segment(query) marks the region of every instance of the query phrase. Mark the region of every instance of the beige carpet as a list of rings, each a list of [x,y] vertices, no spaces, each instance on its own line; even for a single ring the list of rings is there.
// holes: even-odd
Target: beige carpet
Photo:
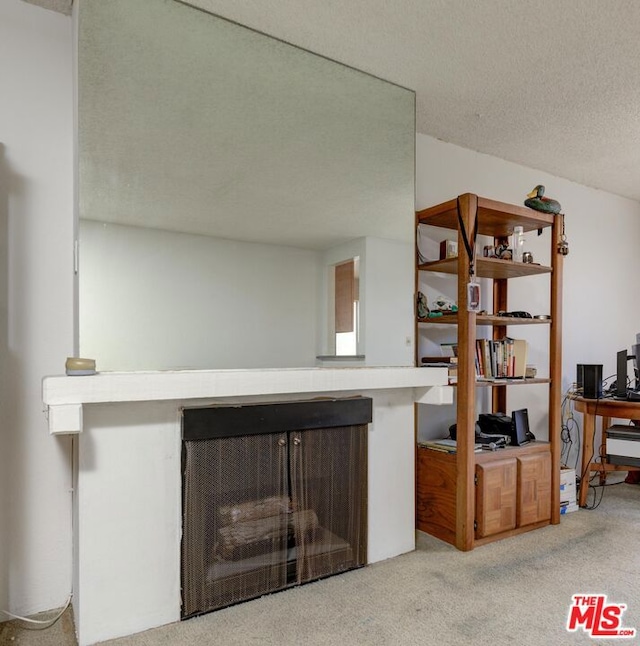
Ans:
[[[571,634],[564,629],[573,593],[606,593],[610,602],[627,604],[623,625],[640,629],[640,485],[607,486],[602,504],[593,511],[580,510],[562,517],[561,525],[550,527],[463,553],[437,540],[421,536],[420,550],[372,566],[215,612],[202,617],[103,643],[109,646],[198,646],[225,645],[295,646],[410,645],[422,646],[501,645],[542,646],[570,644],[638,644],[640,639],[594,640],[582,631]],[[42,633],[14,632],[15,641],[7,641],[7,623],[0,631],[0,644],[27,646],[70,646],[74,643],[59,625]]]

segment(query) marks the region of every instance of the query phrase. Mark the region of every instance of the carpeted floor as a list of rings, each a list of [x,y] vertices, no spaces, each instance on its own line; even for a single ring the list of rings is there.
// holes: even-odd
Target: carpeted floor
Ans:
[[[470,644],[481,646],[539,646],[571,644],[612,644],[612,639],[594,640],[582,630],[569,634],[565,628],[572,594],[605,593],[609,602],[627,604],[622,625],[640,629],[640,590],[637,584],[640,573],[640,486],[621,484],[605,488],[603,502],[593,511],[580,510],[562,517],[562,523],[464,553],[436,540],[421,534],[417,551],[355,571],[269,596],[186,621],[103,643],[103,646],[209,646],[213,645],[308,646],[386,645],[455,646]],[[0,644],[27,646],[73,646],[64,623],[40,633],[21,631],[11,633],[14,622],[0,627]],[[640,643],[637,638],[617,640],[617,644]]]

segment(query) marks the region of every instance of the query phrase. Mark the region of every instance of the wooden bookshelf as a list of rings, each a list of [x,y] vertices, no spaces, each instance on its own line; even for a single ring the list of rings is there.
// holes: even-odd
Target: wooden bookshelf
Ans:
[[[416,365],[420,359],[419,337],[441,326],[456,326],[458,351],[456,391],[457,452],[448,454],[417,447],[416,470],[417,527],[464,550],[492,541],[560,522],[560,478],[562,278],[563,256],[557,252],[561,234],[561,218],[521,206],[508,204],[464,193],[456,199],[416,212],[416,257],[418,225],[427,225],[454,231],[458,242],[458,257],[422,263],[416,258],[415,290],[419,292],[421,277],[426,271],[457,277],[458,313],[431,318],[416,318]],[[476,276],[493,280],[493,311],[507,311],[507,285],[509,281],[531,276],[547,277],[550,283],[547,319],[504,317],[493,314],[478,314],[467,310],[467,285],[470,265],[459,224],[460,219],[466,232],[472,232],[476,221],[478,234],[492,237],[496,245],[509,237],[517,224],[527,232],[550,228],[550,266],[475,256]],[[511,448],[487,457],[474,453],[477,388],[491,388],[492,411],[507,412],[507,391],[514,386],[524,387],[541,383],[548,387],[549,442],[534,442],[524,446]],[[480,381],[476,379],[476,331],[481,326],[490,326],[494,341],[508,335],[507,327],[524,325],[546,325],[549,338],[548,377],[539,378]]]

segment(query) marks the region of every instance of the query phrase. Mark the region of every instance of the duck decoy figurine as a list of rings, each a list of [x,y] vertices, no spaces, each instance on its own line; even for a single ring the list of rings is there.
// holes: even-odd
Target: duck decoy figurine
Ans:
[[[543,185],[537,185],[527,196],[528,199],[524,200],[524,205],[535,210],[547,213],[558,214],[561,212],[561,206],[559,202],[553,199],[544,196],[545,188]]]

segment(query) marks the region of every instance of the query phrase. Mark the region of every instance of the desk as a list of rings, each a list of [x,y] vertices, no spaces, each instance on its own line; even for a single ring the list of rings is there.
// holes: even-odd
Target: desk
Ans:
[[[595,432],[595,420],[596,416],[602,417],[602,432],[611,426],[611,418],[632,419],[640,419],[640,402],[621,401],[612,399],[596,399],[575,398],[574,403],[576,411],[583,413],[583,431],[581,481],[579,496],[579,506],[584,507],[586,502],[590,472],[595,471],[600,472],[600,482],[604,484],[607,472],[618,471],[638,470],[637,466],[614,465],[606,463],[606,446],[601,441],[600,454],[602,462],[590,462],[591,457],[594,453],[593,441]]]

